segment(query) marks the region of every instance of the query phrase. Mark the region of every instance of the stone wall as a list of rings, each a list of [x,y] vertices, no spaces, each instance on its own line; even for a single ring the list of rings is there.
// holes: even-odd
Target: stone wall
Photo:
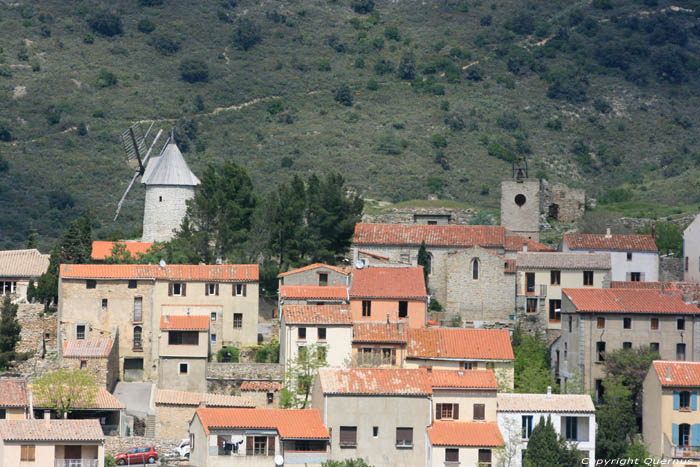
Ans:
[[[284,377],[284,369],[283,365],[272,363],[223,363],[213,362],[208,364],[206,373],[207,387],[207,392],[219,394],[238,394],[240,385],[244,381],[283,381]]]
[[[367,223],[407,224],[414,224],[414,214],[422,215],[426,216],[432,214],[449,214],[451,217],[449,223],[459,225],[468,225],[476,214],[475,210],[467,208],[463,209],[457,208],[413,208],[408,207],[404,208],[390,208],[386,213],[374,215],[363,214],[362,222]]]
[[[539,221],[541,209],[541,193],[539,180],[526,179],[521,182],[511,180],[501,181],[501,225],[511,231],[533,239],[539,241]]]
[[[30,304],[24,303],[19,305],[17,319],[21,326],[21,339],[16,349],[20,353],[31,353],[30,357],[25,361],[19,362],[15,367],[15,371],[24,377],[33,376],[38,376],[46,372],[51,372],[58,368],[57,353],[57,313],[44,314],[44,306],[40,304]]]
[[[153,446],[158,454],[159,458],[168,457],[173,457],[178,458],[175,448],[179,445],[181,439],[154,438],[136,437],[138,436],[128,437],[111,437],[105,437],[105,453],[114,456],[125,452],[134,447],[143,446]]]
[[[670,281],[683,281],[683,258],[663,257],[659,257],[659,281],[663,282]]]
[[[585,212],[585,190],[572,188],[560,183],[553,184],[549,184],[546,180],[542,180],[542,207],[545,214],[562,222],[574,222],[581,218]]]
[[[144,204],[143,234],[142,242],[169,241],[174,235],[173,231],[179,229],[186,212],[186,201],[194,196],[196,189],[192,186],[152,186],[147,186]]]

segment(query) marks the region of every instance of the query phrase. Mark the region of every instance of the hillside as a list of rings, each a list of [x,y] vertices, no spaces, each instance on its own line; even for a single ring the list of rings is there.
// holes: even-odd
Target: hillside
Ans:
[[[532,174],[586,188],[589,195],[608,202],[605,208],[625,215],[653,217],[692,212],[700,202],[700,142],[696,136],[700,119],[700,1],[613,0],[485,1],[478,0],[406,1],[341,0],[241,1],[129,0],[111,2],[41,0],[0,3],[0,248],[21,247],[31,225],[38,229],[45,250],[69,221],[87,208],[94,210],[98,235],[134,235],[141,226],[143,187],[132,193],[116,225],[111,218],[131,175],[118,135],[136,120],[154,120],[161,128],[175,127],[177,139],[192,169],[200,174],[208,163],[230,158],[247,168],[261,194],[295,175],[337,170],[364,196],[396,202],[424,198],[430,193],[484,208],[498,207],[500,178],[509,177],[515,153],[527,154]],[[187,59],[203,60],[209,73],[206,81],[185,82],[180,68]],[[189,80],[202,78],[196,63],[187,68]]]

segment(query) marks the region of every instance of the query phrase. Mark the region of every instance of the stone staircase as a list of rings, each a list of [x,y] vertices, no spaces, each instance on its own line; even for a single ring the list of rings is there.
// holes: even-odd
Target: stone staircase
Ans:
[[[155,434],[156,416],[152,414],[150,414],[146,416],[146,424],[144,436],[147,438],[155,438]]]

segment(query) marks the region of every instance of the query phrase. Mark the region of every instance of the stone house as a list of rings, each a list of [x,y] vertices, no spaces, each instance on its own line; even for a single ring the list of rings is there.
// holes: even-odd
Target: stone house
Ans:
[[[119,244],[124,246],[126,251],[131,254],[132,257],[137,258],[141,255],[145,254],[154,244],[153,242],[121,241],[114,242],[112,241],[93,241],[92,244],[91,257],[94,263],[104,263],[106,257],[110,257],[113,249],[115,245]]]
[[[528,318],[538,323],[537,329],[557,330],[561,328],[561,312],[562,288],[610,288],[611,268],[610,253],[592,253],[584,255],[571,253],[552,253],[522,252],[516,256],[516,302],[518,317],[521,320]]]
[[[154,402],[156,419],[155,424],[155,437],[178,440],[188,438],[189,423],[192,419],[197,408],[203,404],[211,408],[254,408],[255,404],[252,400],[246,397],[172,390],[158,389],[155,392]]]
[[[511,467],[521,467],[528,441],[534,427],[550,417],[556,433],[569,442],[575,444],[578,451],[583,453],[588,465],[595,465],[595,444],[596,434],[595,407],[589,394],[551,394],[551,387],[546,394],[515,394],[503,393],[499,394],[497,399],[498,425],[507,443],[514,449],[514,455],[510,461]]]
[[[359,322],[354,324],[352,330],[352,366],[373,367],[404,367],[408,339],[406,324],[402,321],[394,322],[386,321],[384,322]]]
[[[195,392],[206,392],[206,370],[210,347],[210,338],[209,329],[211,317],[207,315],[162,315],[160,320],[159,347],[159,360],[157,384],[159,388]]]
[[[25,249],[21,250],[12,250],[0,251],[0,295],[9,295],[15,300],[26,300],[29,283],[33,280],[36,284],[38,277],[47,271],[49,264],[49,255],[40,253],[37,249]]]
[[[446,264],[447,272],[446,280],[447,284],[446,306],[453,313],[458,313],[464,319],[474,321],[512,321],[514,317],[515,301],[515,261],[504,257],[488,249],[475,246],[448,255]]]
[[[311,467],[318,467],[329,459],[329,432],[322,420],[319,409],[262,409],[210,408],[197,408],[189,426],[190,440],[190,462],[197,466],[232,466],[269,467],[278,455],[284,458],[284,465],[303,465]]]
[[[120,361],[120,378],[135,380],[155,380],[158,374],[160,321],[162,315],[201,315],[210,317],[210,337],[212,353],[226,345],[242,346],[257,344],[258,314],[258,265],[169,265],[165,266],[129,264],[117,265],[91,265],[63,264],[60,269],[59,285],[58,328],[59,352],[66,339],[106,338],[111,336],[114,329],[118,329],[118,353]]]
[[[28,419],[26,420],[0,420],[0,458],[4,467],[17,467],[30,465],[45,466],[63,466],[104,467],[104,444],[105,440],[98,420],[54,420],[46,419],[42,420]]]
[[[683,233],[683,281],[689,281],[700,282],[700,214],[687,226]]]
[[[19,420],[29,418],[29,392],[27,386],[26,380],[14,378],[0,378],[0,420]]]
[[[700,309],[695,305],[687,304],[678,296],[667,295],[652,289],[562,289],[562,323],[561,336],[552,347],[554,372],[562,379],[562,390],[566,391],[568,381],[574,379],[583,381],[585,391],[595,391],[596,399],[602,394],[603,364],[606,352],[639,346],[650,347],[658,352],[663,359],[669,360],[694,361],[700,359]]]
[[[245,381],[240,386],[240,395],[254,402],[256,408],[279,408],[279,402],[280,392],[283,386],[281,382],[271,381]]]
[[[336,305],[349,303],[348,286],[329,286],[307,285],[281,285],[279,291],[279,311],[281,315],[283,305],[323,305],[332,304]]]
[[[315,263],[310,265],[287,271],[278,275],[279,286],[288,285],[307,285],[330,286],[342,286],[347,287],[349,280],[349,269],[320,263]]]
[[[61,367],[71,370],[76,369],[84,369],[94,375],[97,383],[110,391],[114,390],[119,374],[119,363],[118,344],[115,346],[115,338],[102,338],[97,337],[86,339],[68,339],[64,340],[62,354]]]
[[[700,394],[700,362],[654,361],[651,366],[643,382],[643,439],[652,456],[671,460],[673,467],[700,462],[700,414],[698,404],[698,394]]]
[[[583,253],[598,252],[609,253],[611,258],[611,281],[621,281],[654,282],[659,280],[659,253],[653,235],[613,235],[608,227],[606,234],[589,234],[569,233],[564,235],[562,245],[562,252]]]
[[[505,180],[501,182],[501,198],[500,202],[501,218],[501,225],[510,231],[524,237],[539,241],[540,225],[540,214],[542,205],[541,184],[539,179],[527,179],[527,168],[524,173],[519,174],[515,180]]]
[[[403,320],[408,327],[415,328],[425,327],[427,320],[427,295],[422,267],[370,267],[353,270],[349,292],[350,302],[349,308],[354,322],[385,320],[396,321]]]

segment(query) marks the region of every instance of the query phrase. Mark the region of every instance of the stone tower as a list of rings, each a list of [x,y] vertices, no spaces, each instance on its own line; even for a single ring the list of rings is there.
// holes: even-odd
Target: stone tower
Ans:
[[[146,191],[144,207],[142,242],[167,241],[174,237],[174,231],[179,228],[186,213],[186,201],[194,196],[196,186],[201,183],[189,168],[172,136],[161,155],[150,159],[141,182],[146,185]]]
[[[501,182],[501,225],[510,231],[539,242],[541,197],[540,188],[540,181],[536,179],[529,179],[526,159],[513,164],[513,180],[506,180]]]

